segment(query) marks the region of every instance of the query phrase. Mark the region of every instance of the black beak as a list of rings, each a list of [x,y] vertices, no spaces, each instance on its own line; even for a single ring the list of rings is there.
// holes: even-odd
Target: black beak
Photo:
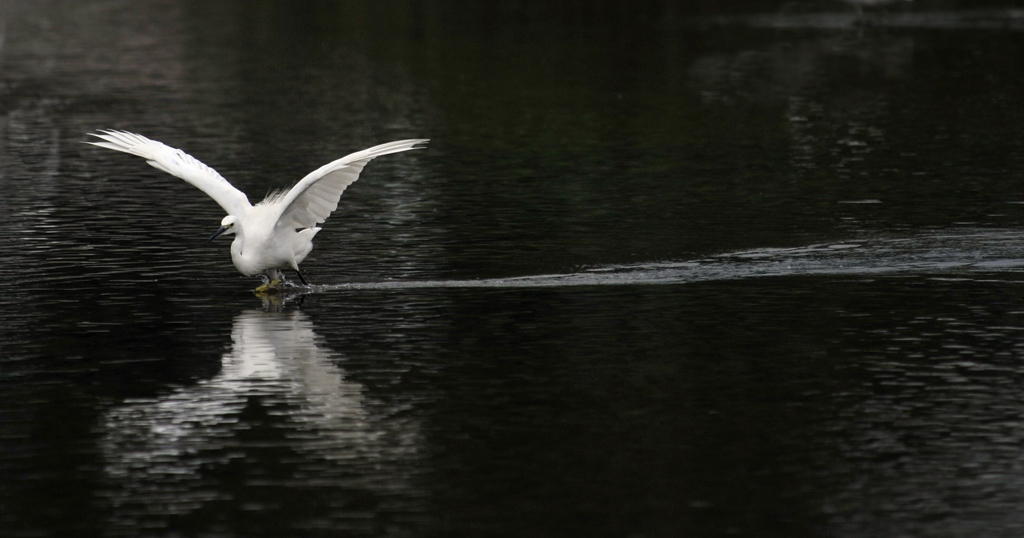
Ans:
[[[216,238],[222,234],[229,229],[229,228],[225,226],[221,226],[208,240],[208,242],[211,242]]]

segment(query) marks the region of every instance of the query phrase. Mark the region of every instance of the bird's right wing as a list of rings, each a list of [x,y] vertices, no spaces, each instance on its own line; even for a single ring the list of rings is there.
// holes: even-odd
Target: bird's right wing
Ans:
[[[229,214],[242,216],[251,206],[246,195],[232,185],[216,171],[184,152],[140,135],[124,131],[110,130],[100,130],[99,134],[89,133],[95,137],[100,138],[103,142],[85,142],[93,145],[142,157],[153,167],[180,178],[203,191],[221,206]]]
[[[331,162],[308,174],[287,192],[273,200],[280,205],[281,211],[278,221],[278,226],[297,228],[308,228],[325,221],[331,213],[337,209],[340,198],[345,189],[359,178],[361,172],[366,164],[376,157],[416,149],[421,149],[428,139],[410,139],[386,143],[357,152]]]

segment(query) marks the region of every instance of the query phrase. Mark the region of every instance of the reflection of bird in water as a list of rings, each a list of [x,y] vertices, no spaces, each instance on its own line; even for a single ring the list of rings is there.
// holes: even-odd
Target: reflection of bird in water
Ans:
[[[281,269],[291,268],[306,285],[306,281],[299,270],[299,265],[313,248],[312,239],[320,229],[316,225],[324,222],[335,209],[344,190],[357,179],[364,166],[376,157],[418,148],[429,141],[424,139],[401,140],[376,146],[333,161],[310,173],[289,190],[272,193],[254,207],[244,193],[234,187],[217,172],[184,152],[139,135],[122,131],[106,130],[93,135],[103,141],[90,144],[143,157],[152,166],[182,179],[200,189],[216,201],[228,214],[210,240],[222,234],[235,234],[231,248],[232,262],[241,273],[248,276],[262,274],[268,283],[256,290],[263,292],[279,287],[284,278]]]
[[[322,342],[309,318],[299,310],[287,313],[255,311],[241,312],[233,321],[231,348],[223,353],[220,372],[214,377],[150,398],[133,399],[111,407],[100,420],[101,450],[116,524],[136,525],[140,522],[165,521],[168,516],[188,514],[216,505],[218,499],[246,494],[233,482],[214,479],[235,472],[252,474],[262,481],[286,480],[289,491],[307,486],[295,476],[305,475],[319,495],[396,496],[409,499],[418,498],[416,484],[407,479],[421,440],[416,422],[408,419],[394,420],[395,408],[367,397],[365,386],[348,378],[338,364],[341,357]],[[277,459],[287,454],[288,462]]]

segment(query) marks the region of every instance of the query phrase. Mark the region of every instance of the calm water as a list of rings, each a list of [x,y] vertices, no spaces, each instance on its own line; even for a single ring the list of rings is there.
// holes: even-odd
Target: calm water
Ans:
[[[267,536],[840,536],[1019,536],[1024,534],[1024,73],[1024,12],[1011,3],[916,0],[857,21],[852,9],[838,2],[596,2],[556,8],[540,2],[275,3],[265,2],[6,0],[0,11],[0,536]],[[263,304],[229,262],[228,241],[205,243],[223,216],[216,205],[190,186],[131,157],[79,143],[96,128],[126,128],[189,151],[256,199],[349,152],[397,138],[431,137],[430,149],[377,159],[348,191],[302,268],[317,290],[282,304]]]

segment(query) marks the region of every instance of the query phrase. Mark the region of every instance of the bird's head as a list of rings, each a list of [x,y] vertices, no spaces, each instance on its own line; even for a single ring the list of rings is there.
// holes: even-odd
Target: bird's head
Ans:
[[[232,215],[227,215],[221,222],[220,228],[209,238],[208,242],[213,240],[221,235],[232,234],[236,233],[238,229],[238,218]]]

